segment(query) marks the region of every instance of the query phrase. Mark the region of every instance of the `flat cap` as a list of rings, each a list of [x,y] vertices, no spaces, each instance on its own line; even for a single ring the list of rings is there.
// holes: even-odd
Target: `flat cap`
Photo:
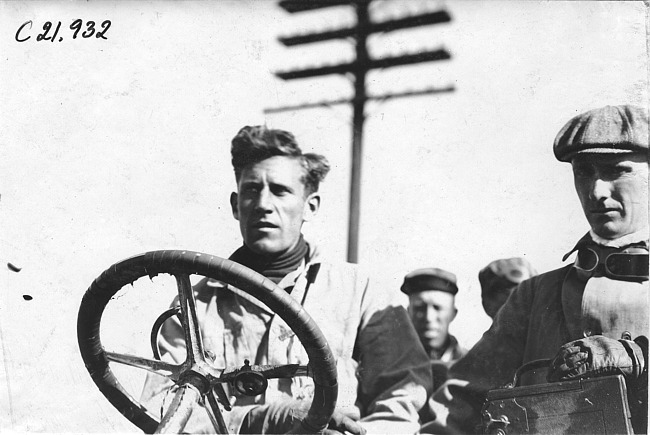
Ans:
[[[421,268],[413,271],[406,275],[401,290],[405,294],[409,295],[423,291],[432,290],[436,290],[450,293],[454,296],[459,291],[456,282],[456,277],[453,273],[437,268]]]
[[[478,276],[483,294],[490,293],[503,289],[508,289],[537,274],[537,273],[530,263],[524,258],[514,257],[516,258],[501,259],[493,261],[481,270]]]
[[[642,107],[629,105],[622,105],[618,106],[607,106],[586,112],[571,119],[560,131],[555,140],[553,150],[557,159],[568,163],[577,153],[629,153],[636,152],[647,153],[649,144],[648,121],[648,115]]]

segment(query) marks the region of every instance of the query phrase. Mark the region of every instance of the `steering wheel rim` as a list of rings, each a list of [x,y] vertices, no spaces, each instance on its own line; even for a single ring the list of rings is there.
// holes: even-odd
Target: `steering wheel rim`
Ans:
[[[121,288],[144,276],[153,277],[161,273],[174,274],[200,275],[232,285],[261,301],[284,320],[300,340],[307,353],[313,373],[314,393],[312,404],[307,416],[303,422],[304,428],[320,431],[326,427],[334,411],[338,391],[335,359],[322,332],[301,305],[287,293],[265,277],[235,262],[211,255],[192,251],[170,250],[149,252],[125,259],[111,266],[95,279],[84,295],[79,310],[77,325],[78,344],[85,365],[96,385],[113,406],[134,424],[146,433],[153,433],[160,423],[123,388],[109,367],[109,361],[100,339],[100,322],[106,305]]]

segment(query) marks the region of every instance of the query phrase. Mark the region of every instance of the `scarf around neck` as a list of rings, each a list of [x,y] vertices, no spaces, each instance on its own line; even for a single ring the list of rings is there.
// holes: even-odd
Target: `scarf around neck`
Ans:
[[[231,255],[229,259],[245,266],[261,274],[272,281],[277,284],[289,273],[297,269],[306,257],[309,251],[308,245],[301,234],[298,244],[294,248],[275,257],[269,257],[258,254],[254,252],[244,244]]]

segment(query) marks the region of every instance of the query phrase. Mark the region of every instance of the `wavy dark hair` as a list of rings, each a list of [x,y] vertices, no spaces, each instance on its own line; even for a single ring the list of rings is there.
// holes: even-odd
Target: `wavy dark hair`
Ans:
[[[243,168],[275,156],[284,156],[298,159],[304,169],[304,174],[301,180],[305,186],[307,195],[317,191],[320,185],[331,168],[325,156],[312,153],[303,154],[292,133],[277,129],[270,129],[265,126],[244,126],[232,140],[231,153],[236,180],[239,181]]]

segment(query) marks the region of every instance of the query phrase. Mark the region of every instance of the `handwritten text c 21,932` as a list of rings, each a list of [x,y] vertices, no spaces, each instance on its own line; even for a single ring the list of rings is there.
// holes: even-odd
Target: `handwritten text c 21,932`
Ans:
[[[38,42],[43,41],[58,42],[62,42],[65,36],[69,35],[73,39],[86,39],[90,38],[108,40],[106,34],[111,25],[111,20],[106,20],[98,25],[95,21],[89,20],[76,19],[68,26],[61,31],[62,24],[61,20],[55,23],[49,21],[45,22],[42,27],[42,31],[36,35],[34,40]],[[15,37],[16,42],[26,42],[32,38],[32,33],[33,21],[29,20],[18,27]]]

